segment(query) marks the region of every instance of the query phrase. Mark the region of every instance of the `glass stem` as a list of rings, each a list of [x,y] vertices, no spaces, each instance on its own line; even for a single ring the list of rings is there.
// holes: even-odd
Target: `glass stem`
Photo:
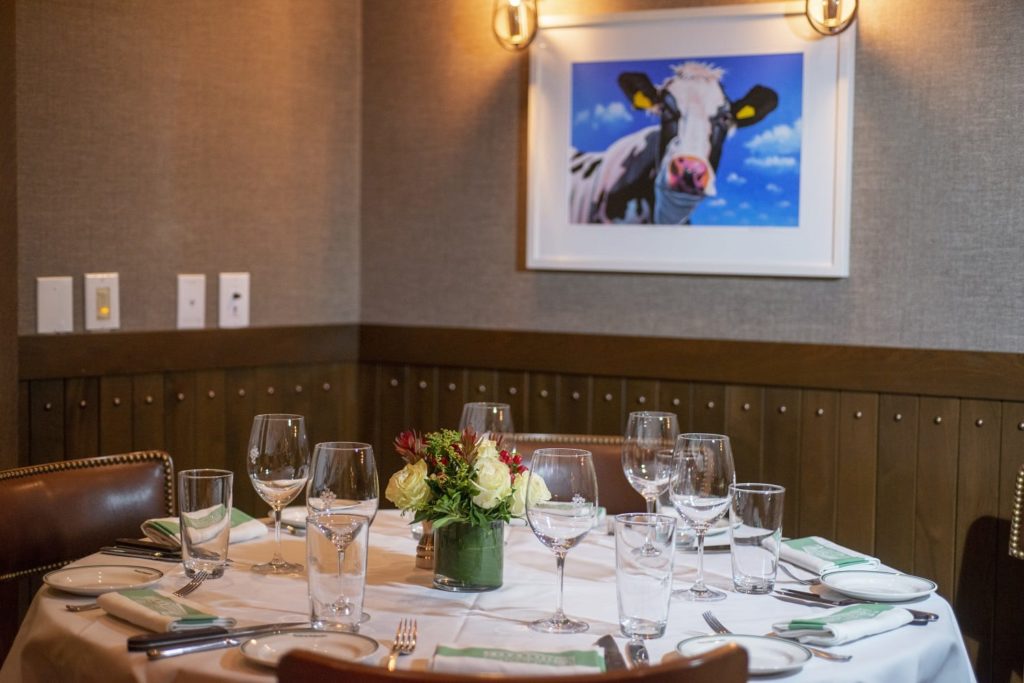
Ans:
[[[282,510],[276,507],[273,510],[274,514],[275,528],[275,548],[272,564],[279,564],[283,562],[283,558],[281,552],[281,526]]]
[[[563,609],[563,580],[564,574],[565,552],[556,552],[556,607],[555,614],[553,618],[554,621],[565,621],[566,619]]]
[[[697,575],[696,580],[690,591],[696,593],[703,593],[708,590],[704,584],[703,568],[704,544],[706,529],[702,527],[696,530],[697,536]]]
[[[647,514],[654,514],[655,512],[656,498],[645,498],[646,506],[646,510]]]

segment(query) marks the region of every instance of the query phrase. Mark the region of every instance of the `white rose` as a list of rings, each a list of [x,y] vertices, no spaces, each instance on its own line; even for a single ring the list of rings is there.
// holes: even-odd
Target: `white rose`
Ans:
[[[491,459],[498,459],[500,455],[497,449],[495,441],[488,439],[481,439],[477,444],[475,449],[476,455],[476,460]]]
[[[474,465],[475,471],[474,483],[479,492],[472,497],[472,502],[483,509],[491,509],[497,505],[510,494],[512,488],[509,467],[497,458],[477,458]]]
[[[513,496],[510,508],[511,514],[516,517],[521,517],[525,515],[527,497],[531,503],[550,500],[551,494],[542,477],[536,473],[531,479],[529,470],[516,475],[513,484]]]
[[[385,493],[386,498],[403,510],[419,510],[430,500],[432,494],[427,482],[428,466],[423,459],[414,464],[407,464],[390,478]]]

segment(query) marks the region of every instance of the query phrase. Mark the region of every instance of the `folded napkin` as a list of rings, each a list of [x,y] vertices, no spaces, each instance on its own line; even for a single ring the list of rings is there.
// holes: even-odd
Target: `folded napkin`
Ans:
[[[783,637],[794,638],[803,643],[828,646],[841,644],[894,629],[913,621],[913,616],[908,610],[890,605],[876,604],[858,604],[815,613],[815,617],[801,618],[772,624],[774,631]]]
[[[603,650],[599,648],[586,648],[575,650],[541,651],[528,651],[507,649],[495,647],[456,647],[458,646],[437,645],[433,658],[432,670],[453,673],[483,673],[507,675],[544,677],[562,675],[594,673],[605,672]]]
[[[175,517],[149,519],[141,525],[142,531],[146,537],[156,542],[177,548],[181,547],[179,518]],[[238,509],[232,508],[231,516],[230,543],[236,543],[261,537],[269,533],[266,525]],[[217,529],[215,524],[211,524],[211,537],[216,533]],[[199,538],[199,543],[207,539]]]
[[[880,564],[879,560],[839,545],[820,537],[813,536],[783,541],[780,550],[780,558],[805,569],[818,573],[819,575],[838,570],[863,569],[874,569]]]
[[[229,627],[235,625],[235,619],[220,617],[211,613],[209,608],[197,602],[177,597],[167,592],[151,589],[133,589],[102,594],[97,598],[97,602],[107,613],[154,632],[180,631],[215,626]]]

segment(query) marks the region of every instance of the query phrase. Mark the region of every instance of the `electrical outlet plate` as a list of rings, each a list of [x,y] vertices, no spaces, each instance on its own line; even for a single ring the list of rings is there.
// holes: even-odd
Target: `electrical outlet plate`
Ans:
[[[249,326],[250,283],[250,276],[248,272],[225,272],[219,274],[219,327],[224,328],[237,328]]]
[[[37,332],[41,334],[69,332],[73,331],[73,299],[72,295],[73,283],[72,276],[59,276],[55,277],[37,277]]]
[[[206,276],[202,274],[178,274],[177,279],[178,291],[177,298],[178,303],[177,312],[177,328],[182,329],[200,329],[205,327],[205,305]]]
[[[119,296],[119,278],[118,273],[86,273],[85,277],[84,298],[85,327],[86,331],[119,329],[120,325]]]

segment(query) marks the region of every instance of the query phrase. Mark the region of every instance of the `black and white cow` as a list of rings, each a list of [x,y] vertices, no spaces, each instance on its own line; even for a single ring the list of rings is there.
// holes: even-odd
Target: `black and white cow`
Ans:
[[[602,152],[574,152],[570,162],[570,223],[632,223],[687,224],[691,214],[704,197],[715,195],[716,173],[725,139],[737,128],[756,124],[777,107],[778,97],[774,90],[760,85],[755,86],[741,99],[730,102],[721,85],[723,70],[701,62],[687,62],[673,67],[674,74],[656,88],[645,73],[627,72],[620,74],[618,83],[635,108],[660,116],[660,122],[620,138]]]

